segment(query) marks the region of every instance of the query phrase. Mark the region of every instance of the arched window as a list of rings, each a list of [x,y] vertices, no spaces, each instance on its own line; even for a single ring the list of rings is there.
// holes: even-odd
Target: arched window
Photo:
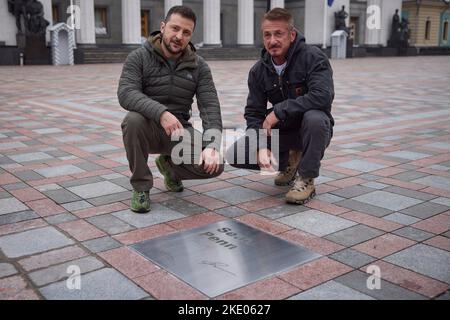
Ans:
[[[431,22],[429,19],[428,17],[425,25],[425,40],[430,40],[430,36]]]
[[[448,41],[448,33],[449,25],[448,20],[446,20],[443,25],[443,33],[442,31],[443,39],[444,41]]]

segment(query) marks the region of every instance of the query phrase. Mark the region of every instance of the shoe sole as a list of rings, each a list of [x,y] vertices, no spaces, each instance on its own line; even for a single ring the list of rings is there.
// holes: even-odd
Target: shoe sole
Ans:
[[[142,214],[147,213],[151,211],[151,209],[140,209],[138,210],[130,208],[130,210],[136,213]]]
[[[314,198],[316,195],[315,191],[313,191],[310,196],[306,199],[302,200],[286,199],[287,204],[288,203],[301,205],[305,204]]]
[[[169,187],[166,180],[167,180],[166,174],[164,174],[164,171],[167,171],[162,168],[162,164],[160,164],[159,157],[158,157],[155,162],[157,166],[157,167],[160,172],[164,177],[164,183],[167,190],[173,192],[182,192],[184,189],[184,187],[182,187],[179,189],[174,189]]]

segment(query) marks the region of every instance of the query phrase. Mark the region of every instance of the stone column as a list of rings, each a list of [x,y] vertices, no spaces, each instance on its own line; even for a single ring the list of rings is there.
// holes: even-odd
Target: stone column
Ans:
[[[76,35],[77,43],[82,44],[96,44],[95,26],[94,5],[94,0],[76,0],[74,4],[80,7],[80,29],[76,31]]]
[[[276,8],[274,7],[284,8],[285,6],[284,0],[271,0],[271,9]]]
[[[238,0],[238,39],[237,41],[238,45],[247,46],[254,46],[254,0]]]
[[[140,16],[141,0],[122,0],[122,44],[141,44],[141,14]]]
[[[203,16],[204,20],[204,39],[203,41],[205,46],[221,46],[220,31],[220,0],[206,0],[203,2],[204,8],[204,12]]]
[[[166,15],[171,7],[175,6],[182,5],[182,0],[166,0],[164,1],[165,15]]]

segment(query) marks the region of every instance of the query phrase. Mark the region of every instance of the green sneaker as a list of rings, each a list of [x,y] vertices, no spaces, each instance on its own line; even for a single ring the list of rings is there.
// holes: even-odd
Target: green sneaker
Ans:
[[[150,204],[149,191],[142,192],[134,191],[133,192],[131,200],[131,210],[137,213],[146,213],[150,211]]]
[[[164,155],[160,155],[155,161],[157,167],[160,172],[164,177],[164,182],[167,189],[168,190],[174,192],[182,192],[184,188],[181,180],[177,180],[173,179],[171,173],[168,161],[170,158],[170,156]]]

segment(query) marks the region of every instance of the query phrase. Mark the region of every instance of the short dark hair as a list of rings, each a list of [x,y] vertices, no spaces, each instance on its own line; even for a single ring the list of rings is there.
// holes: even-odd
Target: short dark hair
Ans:
[[[194,29],[195,27],[197,18],[194,12],[190,7],[184,6],[174,6],[169,9],[169,10],[165,18],[165,23],[167,23],[170,19],[172,14],[178,14],[181,16],[194,22]]]
[[[273,9],[267,12],[263,17],[262,22],[266,20],[273,21],[284,21],[288,23],[291,28],[294,28],[294,20],[292,14],[287,10],[283,8],[273,8]]]

